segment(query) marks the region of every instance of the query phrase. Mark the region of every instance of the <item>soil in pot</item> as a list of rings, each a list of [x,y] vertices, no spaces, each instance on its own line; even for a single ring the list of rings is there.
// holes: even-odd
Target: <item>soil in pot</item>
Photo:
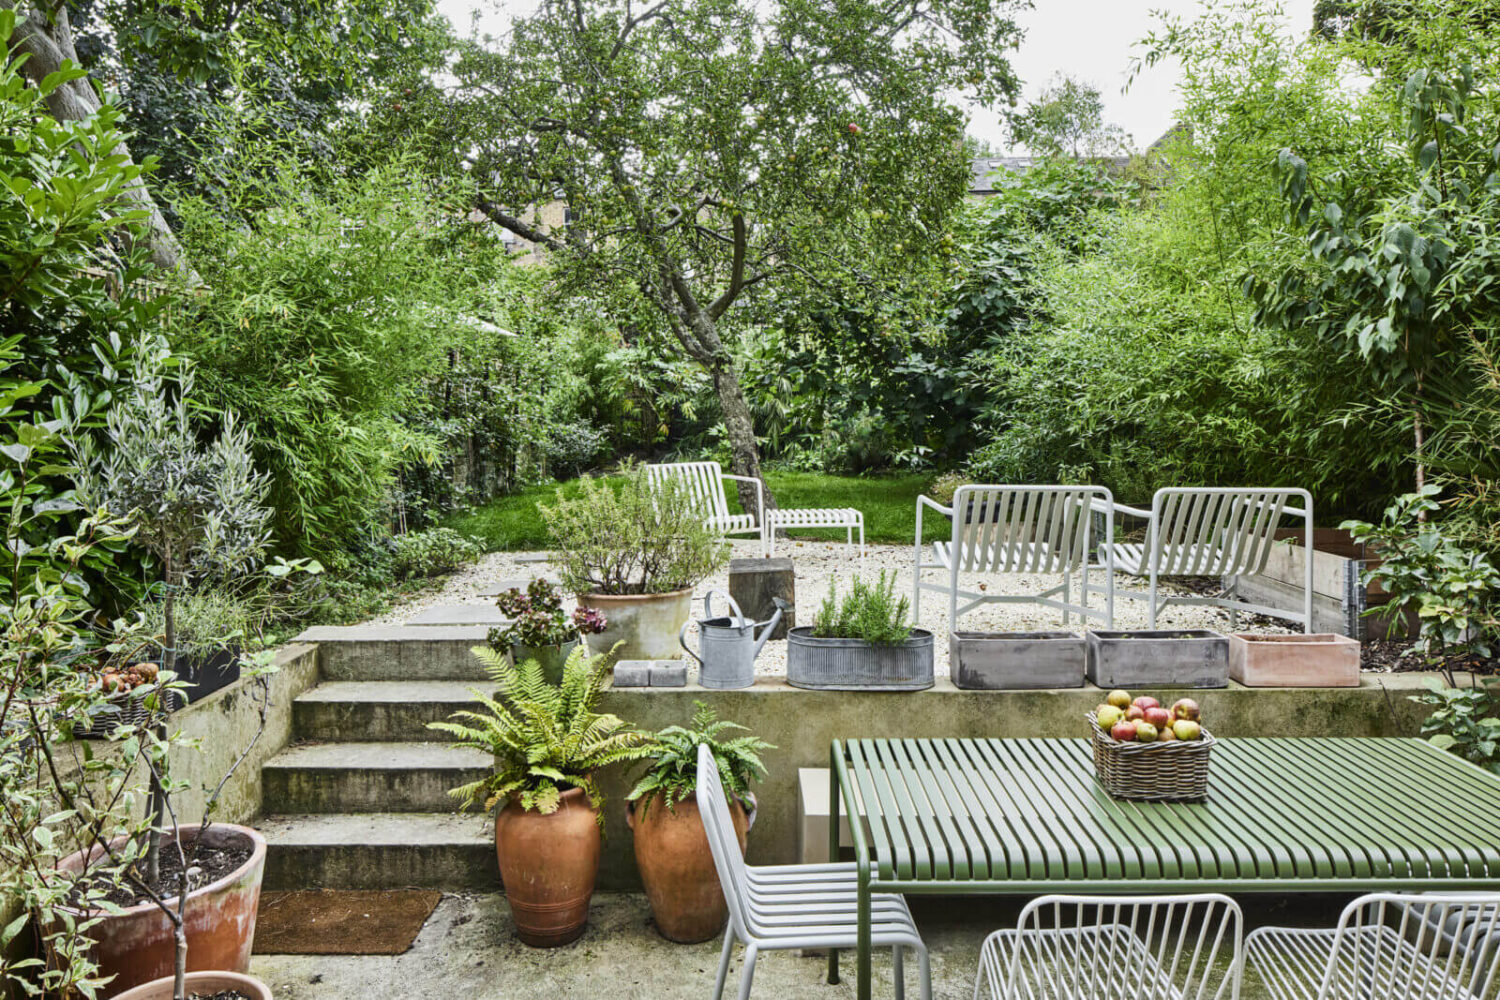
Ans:
[[[574,941],[584,930],[600,861],[601,837],[597,813],[581,789],[564,791],[558,811],[548,815],[524,809],[513,800],[499,811],[495,824],[496,850],[504,888],[520,940],[535,947],[554,947]]]
[[[217,971],[189,972],[185,980],[186,996],[191,1000],[272,1000],[272,993],[265,984],[250,976],[234,973]],[[113,1000],[172,1000],[174,979],[169,976],[139,986],[115,996]]]
[[[185,860],[190,893],[216,882],[249,863],[254,854],[254,844],[247,842],[231,842],[221,846],[195,845],[180,855],[168,841],[163,846],[160,856],[159,878],[149,887],[164,899],[176,897]],[[108,901],[122,907],[128,907],[151,901],[151,897],[139,891],[132,881],[109,886],[106,895]],[[138,875],[144,876],[144,863],[143,859],[138,865]],[[77,906],[77,895],[70,903]]]
[[[668,808],[656,795],[631,805],[626,818],[633,831],[635,856],[657,928],[667,939],[682,943],[696,943],[714,937],[723,930],[728,913],[697,804],[690,798]],[[745,851],[748,820],[740,803],[734,802],[730,808],[741,852]]]

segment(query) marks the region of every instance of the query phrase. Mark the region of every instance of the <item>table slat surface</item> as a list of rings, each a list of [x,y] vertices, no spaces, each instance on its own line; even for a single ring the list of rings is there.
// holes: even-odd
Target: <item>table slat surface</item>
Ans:
[[[1030,885],[1098,884],[1111,880],[1169,883],[1294,883],[1304,886],[1336,882],[1445,883],[1500,882],[1500,779],[1424,742],[1410,739],[1222,739],[1214,749],[1208,801],[1199,803],[1152,803],[1112,800],[1097,783],[1088,740],[1031,739],[851,740],[842,746],[849,776],[866,807],[873,877],[885,883],[1017,883],[1018,892]]]

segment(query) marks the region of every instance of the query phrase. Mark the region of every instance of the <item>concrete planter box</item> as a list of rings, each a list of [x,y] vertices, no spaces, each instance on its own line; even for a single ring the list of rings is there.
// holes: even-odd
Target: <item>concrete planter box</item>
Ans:
[[[1088,650],[1087,678],[1099,687],[1108,689],[1158,687],[1215,688],[1228,686],[1228,637],[1209,630],[1134,631],[1091,631],[1087,634]]]
[[[1356,639],[1330,633],[1274,635],[1241,633],[1229,635],[1229,675],[1233,680],[1250,687],[1357,687],[1360,682],[1361,643]]]
[[[917,627],[904,642],[891,645],[875,645],[856,639],[813,637],[811,627],[797,627],[788,632],[787,681],[791,686],[817,690],[921,690],[932,687],[934,682],[934,637],[932,632]]]
[[[1067,631],[986,633],[958,631],[950,634],[950,673],[956,687],[974,690],[1011,690],[1080,687],[1084,684],[1088,645],[1081,634]]]
[[[605,631],[588,637],[589,649],[595,654],[609,654],[616,643],[624,643],[612,654],[615,660],[649,660],[674,659],[679,655],[678,636],[690,613],[692,590],[688,588],[671,593],[644,595],[617,595],[587,594],[578,596],[579,606],[597,609],[605,615],[608,625]]]

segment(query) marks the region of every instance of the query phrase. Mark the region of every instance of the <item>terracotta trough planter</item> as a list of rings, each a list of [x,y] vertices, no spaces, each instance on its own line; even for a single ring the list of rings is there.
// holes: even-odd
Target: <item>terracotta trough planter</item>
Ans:
[[[626,819],[634,834],[634,853],[657,928],[667,939],[681,943],[697,943],[722,933],[728,914],[698,805],[690,798],[667,808],[658,795],[639,803],[630,803]],[[741,853],[745,850],[749,821],[740,802],[732,802],[731,813]]]
[[[186,913],[188,947],[187,966],[189,972],[219,970],[243,974],[248,972],[267,848],[265,838],[250,828],[217,822],[202,833],[208,846],[249,842],[253,855],[241,868],[189,894]],[[171,922],[153,902],[129,907],[118,915],[107,915],[87,933],[95,942],[93,953],[104,975],[116,975],[109,988],[122,991],[172,975],[175,956],[174,937]],[[84,864],[81,853],[65,858],[58,867],[75,872]],[[190,846],[198,836],[197,826],[179,830],[183,845]],[[101,851],[96,847],[90,857],[98,857]]]
[[[495,825],[496,850],[504,888],[520,940],[533,947],[555,947],[569,943],[581,935],[587,923],[588,910],[600,862],[601,835],[596,812],[581,789],[564,791],[559,809],[550,815],[524,809],[513,799],[498,812]]]
[[[1248,687],[1357,687],[1360,682],[1361,643],[1356,639],[1330,633],[1276,635],[1239,633],[1229,635],[1229,674],[1232,679]]]
[[[234,989],[255,1000],[274,1000],[269,987],[253,977],[230,972],[203,971],[188,973],[185,978],[186,992],[189,997],[195,994],[210,995],[225,990]],[[136,987],[115,996],[113,1000],[173,1000],[174,977],[169,976]]]

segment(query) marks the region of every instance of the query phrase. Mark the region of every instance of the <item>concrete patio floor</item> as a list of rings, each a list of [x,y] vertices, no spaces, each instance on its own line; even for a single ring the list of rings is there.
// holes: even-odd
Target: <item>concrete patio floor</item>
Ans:
[[[712,992],[721,939],[690,946],[668,943],[652,928],[647,902],[641,894],[601,893],[594,896],[588,929],[578,941],[556,950],[534,950],[516,940],[503,895],[447,896],[442,900],[408,952],[398,956],[256,955],[250,971],[268,984],[278,1000],[395,1000],[399,998],[451,998],[455,1000],[505,1000],[527,998],[706,1000]],[[940,898],[912,900],[914,914],[932,955],[934,996],[946,1000],[971,999],[979,947],[990,930],[1014,924],[1020,901]],[[855,996],[849,960],[840,985],[826,984],[826,960],[785,952],[766,954],[757,965],[753,995],[764,1000],[841,1000]],[[1348,897],[1283,896],[1242,899],[1249,927],[1270,923],[1331,926]],[[890,952],[875,953],[875,997],[892,997]],[[1242,1000],[1264,1000],[1265,994],[1252,975],[1247,975]],[[741,968],[738,948],[726,995],[731,997]],[[916,998],[916,964],[911,961],[907,972],[909,996]]]

